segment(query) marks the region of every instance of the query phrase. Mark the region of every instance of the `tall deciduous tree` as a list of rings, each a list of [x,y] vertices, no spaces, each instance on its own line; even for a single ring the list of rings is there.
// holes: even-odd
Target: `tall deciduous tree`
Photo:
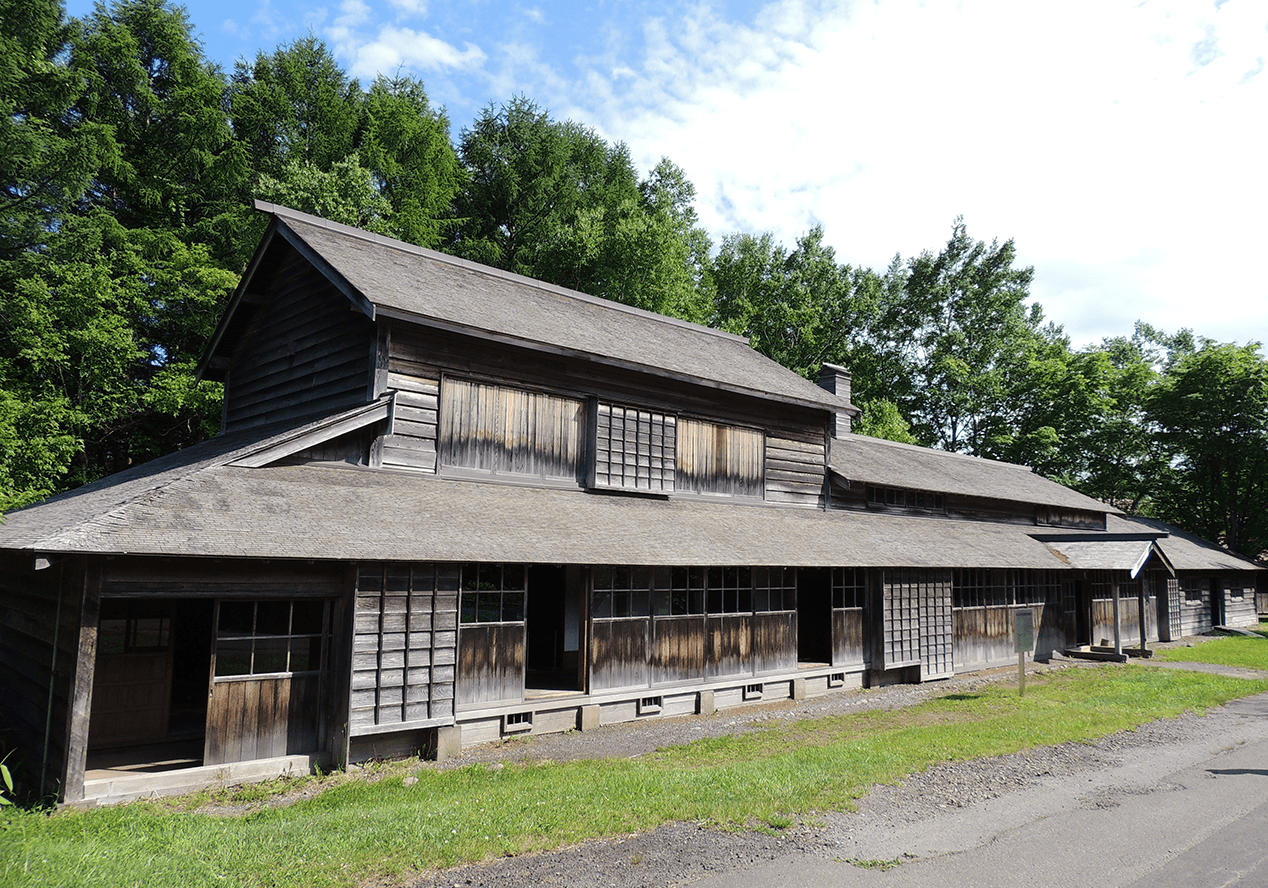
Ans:
[[[1203,340],[1196,350],[1179,355],[1147,402],[1148,417],[1158,426],[1159,439],[1168,456],[1168,470],[1156,509],[1159,515],[1245,555],[1259,558],[1268,548],[1268,365],[1257,343],[1240,346]]]

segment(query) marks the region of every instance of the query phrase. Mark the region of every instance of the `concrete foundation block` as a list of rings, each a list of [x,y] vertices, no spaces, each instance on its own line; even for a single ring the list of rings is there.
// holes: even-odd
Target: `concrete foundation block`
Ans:
[[[600,707],[598,704],[581,706],[578,710],[577,717],[577,727],[581,732],[596,730],[600,727]]]
[[[462,745],[462,726],[455,725],[437,727],[436,761],[442,762],[455,757],[461,753]]]
[[[715,698],[713,690],[701,690],[699,694],[697,708],[697,713],[706,715],[711,714],[716,711]]]
[[[805,678],[795,678],[791,684],[791,698],[795,701],[804,701],[807,697],[807,683]]]

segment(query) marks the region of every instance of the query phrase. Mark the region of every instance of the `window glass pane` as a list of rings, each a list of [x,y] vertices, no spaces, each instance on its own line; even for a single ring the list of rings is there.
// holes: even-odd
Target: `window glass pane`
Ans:
[[[502,622],[522,622],[525,617],[525,594],[521,591],[511,591],[502,593]]]
[[[627,591],[621,591],[617,590],[612,593],[612,616],[618,618],[630,616],[630,593]]]
[[[169,621],[165,618],[149,618],[137,619],[134,624],[134,635],[131,648],[139,650],[153,650],[166,648],[168,643]]]
[[[747,567],[740,567],[737,572],[737,578],[736,583],[739,588],[751,589],[753,584],[752,581],[752,569]]]
[[[708,612],[715,613],[723,613],[723,601],[722,590],[720,586],[711,586],[708,591]]]
[[[650,592],[646,589],[635,589],[631,594],[631,616],[648,616],[650,612]]]
[[[594,589],[610,590],[612,587],[612,570],[610,566],[599,566],[595,568],[594,577]]]
[[[631,586],[631,568],[627,566],[620,566],[613,569],[613,589],[620,590],[628,590]]]
[[[704,603],[704,592],[700,589],[694,589],[690,591],[690,607],[689,612],[693,614],[701,614],[705,612]]]
[[[120,654],[125,652],[127,619],[104,619],[99,622],[98,637],[98,652],[104,654]]]
[[[681,615],[689,613],[689,594],[687,590],[676,589],[672,592],[671,607],[671,612],[675,615]]]
[[[707,573],[707,584],[711,591],[715,589],[720,590],[723,586],[723,570],[719,567],[710,567]]]
[[[637,566],[633,568],[632,587],[635,589],[646,589],[650,588],[651,582],[651,571],[649,567],[645,566]]]
[[[703,589],[705,585],[705,569],[700,567],[691,567],[689,571],[688,583],[690,588],[695,589]]]
[[[769,596],[769,591],[765,589],[759,588],[754,591],[754,610],[761,612],[771,610]]]
[[[463,623],[476,623],[476,593],[463,593],[460,598],[460,621]]]
[[[656,567],[653,573],[653,588],[658,589],[668,589],[674,587],[673,578],[674,571],[667,567]]]
[[[255,654],[252,674],[287,672],[287,655],[289,644],[288,639],[283,637],[257,637],[255,645]]]
[[[251,640],[235,640],[233,641],[218,641],[216,645],[216,653],[215,676],[228,676],[247,675],[251,674],[250,664]]]
[[[652,594],[652,606],[654,615],[663,616],[671,614],[671,591],[667,589],[657,589]]]
[[[673,589],[685,589],[688,585],[688,569],[685,567],[674,567],[671,571],[671,584]]]
[[[270,601],[257,603],[256,628],[255,635],[289,635],[290,603],[283,601]]]
[[[316,671],[320,668],[322,639],[318,636],[308,638],[295,638],[291,640],[290,661],[290,672]]]
[[[253,632],[254,610],[254,602],[221,602],[219,610],[219,635],[249,635]],[[232,674],[246,674],[244,673],[228,673]]]
[[[753,608],[752,605],[752,590],[749,588],[740,588],[738,592],[736,612],[740,613],[751,612]]]
[[[503,589],[508,590],[516,590],[521,591],[526,588],[525,579],[525,572],[524,565],[520,564],[509,564],[503,566]]]
[[[593,614],[594,618],[608,618],[612,616],[612,593],[608,591],[595,591],[593,598]]]
[[[320,634],[323,628],[324,602],[316,601],[298,601],[293,604],[292,629],[291,634]]]
[[[462,565],[461,573],[461,590],[465,592],[470,591],[476,591],[479,587],[479,565],[472,563]]]
[[[501,615],[501,592],[479,592],[477,596],[477,621],[482,622],[499,622]]]

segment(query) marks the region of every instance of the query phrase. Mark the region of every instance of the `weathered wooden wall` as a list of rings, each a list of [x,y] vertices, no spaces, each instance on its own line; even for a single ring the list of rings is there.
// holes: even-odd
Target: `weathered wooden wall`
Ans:
[[[210,765],[318,751],[323,746],[319,734],[321,675],[314,674],[272,678],[249,678],[214,681],[208,705],[207,733],[203,763]]]
[[[767,502],[819,507],[824,503],[826,469],[825,440],[819,428],[808,428],[799,434],[788,431],[768,434],[766,441],[765,498]]]
[[[618,688],[647,686],[650,681],[650,662],[648,646],[649,617],[622,619],[594,620],[591,632],[591,666],[590,687],[592,691]]]
[[[462,624],[459,630],[456,704],[460,707],[522,700],[525,686],[525,627],[523,623],[515,624]]]
[[[67,781],[67,762],[72,746],[77,745],[81,757],[86,749],[88,722],[87,701],[83,701],[82,725],[73,723],[72,704],[80,646],[80,619],[84,603],[85,569],[83,563],[60,561],[43,570],[34,570],[32,558],[6,554],[0,562],[0,705],[5,743],[19,751],[8,764],[25,781],[21,791],[39,794],[41,781],[45,794],[54,793],[66,783],[78,786],[81,794],[68,797],[72,800],[82,795],[82,760],[77,774]],[[49,745],[45,760],[45,739]]]
[[[457,565],[413,564],[365,564],[357,568],[349,727],[356,734],[451,722],[454,710],[458,633],[457,621],[459,576]]]
[[[439,378],[408,375],[394,372],[387,375],[387,385],[396,392],[392,427],[393,433],[381,439],[380,464],[386,467],[409,469],[432,473],[436,472],[437,456]]]
[[[774,672],[795,669],[797,664],[797,614],[793,611],[756,613],[752,619],[751,642],[752,671],[757,675]]]
[[[1120,637],[1123,647],[1139,648],[1141,642],[1140,619],[1139,580],[1122,580],[1120,587],[1119,614]],[[1112,597],[1094,597],[1092,601],[1092,642],[1097,645],[1114,644],[1114,613]],[[1145,595],[1146,637],[1147,641],[1158,641],[1158,610],[1157,599],[1151,595]]]
[[[698,615],[655,617],[652,624],[653,640],[651,659],[651,679],[654,684],[672,683],[698,679],[705,674],[705,627],[703,617]]]
[[[1247,572],[1243,574],[1226,574],[1221,579],[1221,586],[1225,591],[1225,625],[1235,628],[1244,628],[1258,626],[1258,619],[1255,596],[1255,579],[1253,573]]]
[[[699,420],[683,418],[678,423],[676,458],[677,462],[676,489],[681,492],[761,499],[763,491],[763,434],[758,430]]]
[[[354,311],[349,300],[294,251],[280,265],[267,303],[260,308],[228,370],[224,414],[226,430],[237,430],[269,423],[328,415],[366,402],[375,326],[365,315]]]
[[[865,667],[866,654],[863,631],[864,624],[862,607],[851,608],[834,608],[832,614],[832,629],[833,647],[832,666]]]

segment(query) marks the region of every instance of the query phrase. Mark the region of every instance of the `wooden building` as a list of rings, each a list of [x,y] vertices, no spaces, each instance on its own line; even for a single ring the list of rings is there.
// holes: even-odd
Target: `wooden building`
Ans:
[[[930,680],[1013,660],[1015,610],[1035,609],[1038,654],[1104,640],[1109,625],[1127,642],[1254,620],[1254,565],[1161,526],[1140,522],[1020,467],[851,435],[848,373],[826,366],[818,386],[757,355],[743,338],[607,302],[262,203],[272,221],[206,353],[200,373],[226,384],[222,435],[10,515],[0,530],[0,708],[45,791],[70,804],[110,801],[345,762],[483,742],[513,735],[685,714],[886,682]]]

